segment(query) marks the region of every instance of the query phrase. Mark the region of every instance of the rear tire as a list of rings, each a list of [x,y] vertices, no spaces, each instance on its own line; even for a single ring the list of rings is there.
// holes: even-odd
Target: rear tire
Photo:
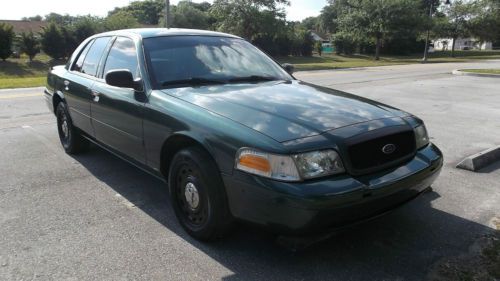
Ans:
[[[57,124],[58,132],[61,143],[66,153],[71,154],[77,154],[83,152],[87,150],[89,146],[89,141],[82,136],[78,128],[73,125],[66,105],[64,102],[60,102],[57,106],[56,110]]]
[[[171,164],[168,178],[170,197],[174,211],[181,225],[187,233],[196,239],[203,241],[212,241],[223,237],[230,228],[233,220],[228,207],[224,185],[216,164],[209,154],[202,149],[197,147],[190,147],[180,151],[174,156]]]

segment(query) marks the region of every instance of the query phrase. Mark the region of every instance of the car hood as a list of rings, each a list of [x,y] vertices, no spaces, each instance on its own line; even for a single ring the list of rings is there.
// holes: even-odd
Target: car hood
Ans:
[[[372,120],[407,116],[409,114],[399,110],[367,99],[339,91],[299,81],[286,82],[282,81],[270,81],[272,82],[245,84],[234,84],[210,86],[167,89],[162,91],[166,93],[230,119],[262,133],[280,142],[316,135],[326,131]]]

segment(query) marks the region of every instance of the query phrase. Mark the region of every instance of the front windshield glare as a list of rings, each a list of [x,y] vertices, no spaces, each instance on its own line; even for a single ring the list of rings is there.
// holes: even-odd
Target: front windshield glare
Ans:
[[[163,88],[204,84],[258,82],[274,80],[291,80],[291,76],[265,54],[249,43],[241,39],[221,37],[199,36],[170,36],[144,39],[144,46],[153,81],[157,88]]]

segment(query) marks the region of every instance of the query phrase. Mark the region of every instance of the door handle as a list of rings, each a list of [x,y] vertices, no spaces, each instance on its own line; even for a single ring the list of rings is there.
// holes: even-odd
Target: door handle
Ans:
[[[68,91],[69,89],[69,87],[68,87],[70,84],[71,83],[67,80],[66,80],[63,82],[65,86],[65,90]]]
[[[91,91],[91,92],[93,96],[93,101],[95,102],[99,102],[99,98],[101,93],[94,90]]]

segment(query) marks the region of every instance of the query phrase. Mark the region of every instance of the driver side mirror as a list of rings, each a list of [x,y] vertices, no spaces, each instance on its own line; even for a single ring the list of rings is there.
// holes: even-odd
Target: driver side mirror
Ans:
[[[288,63],[285,63],[281,66],[291,75],[293,74],[295,69],[293,65]]]
[[[121,69],[117,70],[112,70],[108,72],[105,76],[105,80],[107,84],[113,86],[123,88],[129,88],[134,89],[134,90],[139,92],[143,91],[143,89],[142,82],[140,78],[134,80],[133,75],[129,70],[124,69]]]

